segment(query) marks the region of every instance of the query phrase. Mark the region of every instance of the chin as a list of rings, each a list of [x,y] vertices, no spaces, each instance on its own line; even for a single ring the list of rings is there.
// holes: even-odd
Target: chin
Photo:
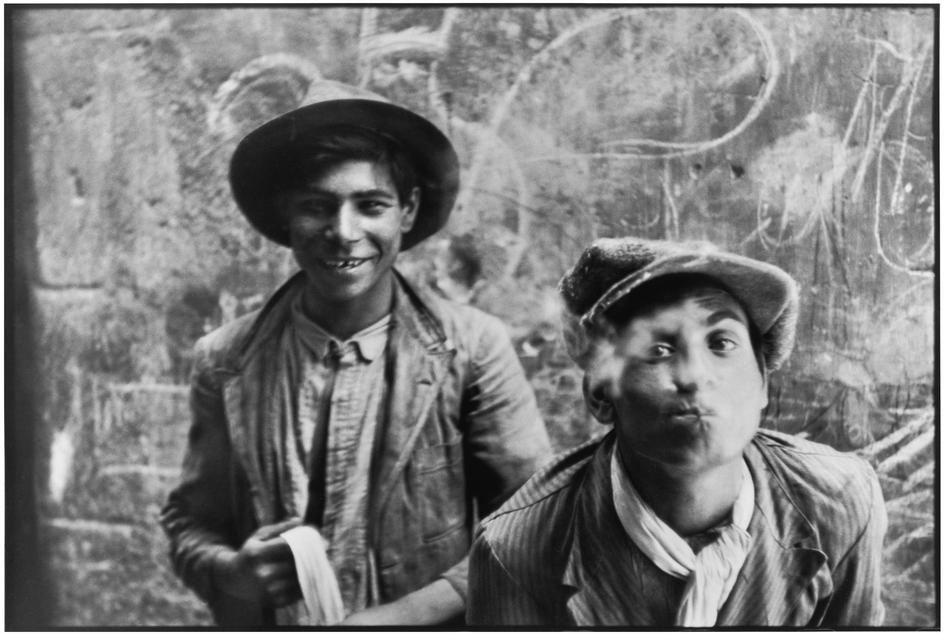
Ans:
[[[744,451],[721,450],[704,446],[690,446],[681,448],[677,445],[669,447],[648,452],[648,456],[653,460],[661,464],[667,469],[680,473],[691,474],[703,473],[738,460]]]
[[[324,298],[333,303],[345,303],[353,301],[364,295],[367,287],[359,285],[357,287],[353,287],[341,289],[329,289],[328,292],[324,293]]]

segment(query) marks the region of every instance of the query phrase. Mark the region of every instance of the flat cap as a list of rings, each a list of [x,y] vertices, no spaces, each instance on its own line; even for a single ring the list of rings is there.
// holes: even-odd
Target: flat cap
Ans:
[[[798,309],[798,285],[790,275],[775,265],[727,252],[708,242],[675,242],[623,237],[598,239],[583,251],[577,262],[561,279],[559,289],[568,313],[565,317],[565,336],[570,354],[582,368],[588,332],[605,330],[608,324],[607,311],[619,301],[631,301],[633,292],[654,279],[673,274],[699,274],[713,279],[742,304],[748,316],[761,334],[763,354],[768,369],[773,370],[781,366],[789,356],[794,343]]]

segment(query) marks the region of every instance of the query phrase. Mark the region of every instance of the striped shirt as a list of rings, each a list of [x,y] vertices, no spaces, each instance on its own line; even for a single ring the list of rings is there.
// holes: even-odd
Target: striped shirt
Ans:
[[[615,437],[612,432],[558,457],[534,476],[497,511],[484,520],[470,554],[468,621],[473,626],[529,625],[558,627],[593,626],[672,627],[685,584],[658,569],[626,535],[613,506],[609,459]],[[876,475],[866,461],[825,446],[773,432],[760,431],[743,454],[755,486],[754,510],[748,530],[754,540],[729,596],[719,611],[717,626],[858,627],[880,625],[885,614],[881,601],[881,555],[887,519]]]
[[[336,574],[347,614],[377,603],[375,566],[368,545],[367,533],[370,469],[375,437],[383,415],[387,389],[384,373],[391,319],[388,315],[344,341],[337,340],[304,314],[299,296],[291,308],[291,323],[283,340],[287,367],[297,386],[294,416],[287,417],[282,435],[284,456],[280,487],[287,516],[302,516],[307,523],[317,526],[328,544],[327,555]]]

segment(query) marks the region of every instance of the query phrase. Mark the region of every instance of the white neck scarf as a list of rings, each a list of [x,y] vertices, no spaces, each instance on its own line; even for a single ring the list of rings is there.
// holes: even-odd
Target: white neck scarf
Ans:
[[[681,604],[677,614],[676,625],[686,627],[713,627],[721,607],[729,595],[750,548],[751,538],[747,531],[754,507],[754,485],[747,466],[743,463],[743,475],[741,488],[733,506],[731,523],[718,528],[719,536],[696,554],[685,540],[655,514],[651,507],[641,498],[620,464],[618,445],[614,445],[611,461],[611,477],[614,506],[622,525],[631,539],[654,564],[669,575],[687,581]]]

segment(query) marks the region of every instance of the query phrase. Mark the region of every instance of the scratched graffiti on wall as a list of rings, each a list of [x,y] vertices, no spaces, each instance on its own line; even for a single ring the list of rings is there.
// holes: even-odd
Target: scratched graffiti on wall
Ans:
[[[226,171],[231,152],[242,135],[272,117],[315,99],[367,95],[383,97],[427,115],[453,139],[462,162],[462,191],[447,228],[401,257],[403,270],[447,297],[479,306],[506,321],[557,447],[568,447],[602,430],[583,408],[580,373],[562,350],[556,282],[595,237],[630,234],[653,238],[704,239],[784,267],[802,284],[800,335],[791,363],[771,379],[771,402],[763,424],[863,453],[877,466],[890,507],[886,594],[891,624],[927,625],[933,622],[934,402],[935,257],[934,12],[926,8],[476,6],[37,11],[22,30],[28,93],[36,200],[38,294],[42,317],[43,420],[49,435],[46,514],[62,534],[85,531],[104,542],[61,539],[55,560],[74,574],[63,591],[61,625],[189,623],[200,608],[170,590],[175,587],[148,516],[161,504],[159,478],[170,478],[186,428],[185,387],[195,338],[256,307],[296,268],[289,252],[266,243],[241,219],[230,197]],[[115,576],[110,602],[90,601],[83,593],[91,577],[109,583],[98,548],[123,555],[127,577]],[[117,493],[94,501],[88,486]],[[155,473],[129,469],[132,455]]]
[[[870,364],[866,338],[855,332],[890,298],[928,299],[933,276],[935,208],[929,113],[932,39],[913,14],[889,12],[872,21],[853,22],[837,13],[832,19],[847,26],[828,41],[823,14],[729,9],[692,10],[627,8],[482,11],[466,8],[391,10],[360,8],[355,73],[347,82],[324,79],[311,58],[282,54],[258,58],[233,74],[217,91],[209,120],[216,130],[232,139],[279,112],[322,97],[376,94],[415,108],[437,121],[457,141],[463,165],[463,187],[446,238],[469,236],[488,253],[476,253],[479,279],[446,279],[448,267],[429,263],[454,257],[447,244],[432,244],[408,265],[428,268],[429,277],[461,299],[492,305],[521,279],[549,287],[592,237],[622,233],[671,238],[708,238],[745,253],[778,262],[799,277],[823,315],[811,318],[823,341],[801,363],[831,372],[848,359],[825,362],[822,348],[839,357],[855,348],[871,381],[891,382],[931,371],[927,354],[919,372],[883,357]],[[527,322],[512,312],[502,315],[522,328]],[[528,304],[547,302],[525,291]],[[897,313],[881,324],[896,328]]]
[[[235,75],[258,83],[282,76],[296,98],[281,110],[327,96],[381,95],[428,114],[456,140],[463,166],[463,188],[445,237],[408,255],[405,266],[451,298],[477,304],[503,317],[515,328],[520,352],[559,446],[572,444],[598,429],[581,408],[580,377],[556,345],[554,283],[584,245],[595,237],[627,233],[669,239],[709,239],[746,254],[776,262],[797,276],[805,292],[798,350],[783,379],[775,378],[765,424],[884,459],[879,466],[890,495],[914,495],[923,485],[895,480],[898,456],[876,443],[926,407],[933,364],[931,318],[936,219],[930,109],[933,40],[912,14],[885,14],[881,20],[853,22],[836,15],[729,9],[694,10],[625,8],[478,12],[461,8],[415,11],[410,20],[387,9],[361,8],[356,73],[347,83],[324,80],[305,58],[263,57]],[[892,529],[888,596],[898,596],[929,562],[913,554],[927,524]],[[927,419],[907,451],[927,457]],[[217,94],[225,103],[233,92],[251,92],[251,86],[236,81]],[[259,116],[231,126],[243,132],[262,122]],[[890,618],[908,621],[899,602]]]

